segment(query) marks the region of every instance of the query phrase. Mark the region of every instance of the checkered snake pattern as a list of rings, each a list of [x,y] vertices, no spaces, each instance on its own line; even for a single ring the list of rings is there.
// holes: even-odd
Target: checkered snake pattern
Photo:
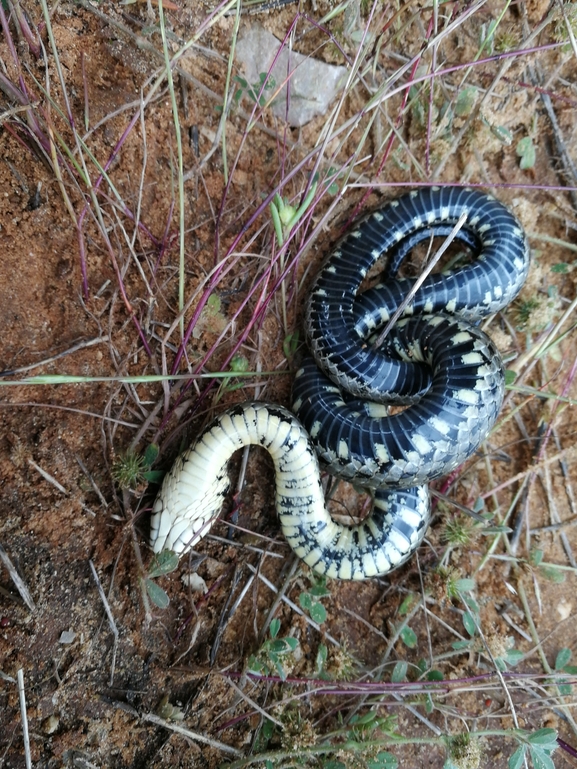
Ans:
[[[519,293],[529,270],[529,249],[520,224],[502,204],[483,192],[460,187],[430,187],[404,195],[358,222],[333,250],[318,273],[307,303],[305,326],[310,352],[295,375],[291,411],[260,401],[235,405],[218,416],[171,468],[154,503],[151,521],[151,545],[155,553],[168,549],[181,554],[195,546],[218,516],[228,488],[227,463],[233,453],[247,444],[260,445],[269,451],[275,467],[276,508],[283,534],[294,552],[317,573],[340,579],[365,579],[386,574],[408,559],[423,540],[431,517],[428,482],[454,470],[476,451],[492,429],[501,408],[505,388],[502,359],[490,338],[477,327],[479,320],[506,307]],[[475,252],[471,264],[428,276],[414,292],[414,279],[395,277],[402,262],[414,245],[434,235],[446,237],[463,214],[467,219],[456,237]],[[356,526],[333,521],[325,506],[319,466],[371,493],[374,502],[371,514]],[[383,255],[388,261],[379,285],[359,293],[364,278]],[[412,290],[412,296],[392,330],[377,348],[373,336],[389,321]],[[400,413],[388,414],[390,404],[407,406]]]

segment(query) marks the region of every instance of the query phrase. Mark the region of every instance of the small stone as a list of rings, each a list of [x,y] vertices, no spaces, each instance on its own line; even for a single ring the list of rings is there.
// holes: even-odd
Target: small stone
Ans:
[[[325,114],[330,103],[345,84],[347,73],[346,67],[331,65],[290,50],[284,46],[270,74],[276,84],[263,91],[264,102],[275,95],[271,108],[274,115],[287,121],[292,126],[303,126],[317,116]],[[268,73],[282,43],[270,33],[256,25],[238,40],[236,54],[238,62],[243,65],[243,76],[249,85],[243,93],[243,99],[252,94],[254,99],[260,91],[262,79],[261,75]],[[280,88],[287,78],[289,71],[290,99],[287,112],[287,87]]]
[[[188,586],[192,592],[196,592],[204,594],[208,593],[208,588],[203,578],[196,573],[191,573],[185,574],[181,578],[184,585]]]
[[[53,714],[45,719],[42,723],[42,728],[45,734],[50,735],[56,732],[58,728],[59,724],[59,719]]]

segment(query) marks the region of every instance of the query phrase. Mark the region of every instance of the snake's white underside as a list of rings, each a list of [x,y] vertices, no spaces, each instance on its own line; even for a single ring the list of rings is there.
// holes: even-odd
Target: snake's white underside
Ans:
[[[221,414],[203,433],[195,445],[181,456],[167,475],[154,505],[151,523],[151,542],[155,553],[168,549],[181,554],[194,546],[206,533],[219,514],[228,486],[227,464],[233,453],[246,445],[261,445],[270,453],[275,466],[276,507],[283,534],[294,552],[318,573],[341,579],[362,579],[384,574],[401,564],[416,548],[425,534],[430,514],[429,496],[426,486],[377,494],[373,514],[358,526],[347,526],[335,522],[326,510],[317,457],[307,433],[291,412],[273,404],[249,403],[235,406]]]

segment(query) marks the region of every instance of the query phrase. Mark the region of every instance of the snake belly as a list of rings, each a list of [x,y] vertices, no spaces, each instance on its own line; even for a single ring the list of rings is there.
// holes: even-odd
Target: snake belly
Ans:
[[[181,455],[165,478],[153,507],[150,538],[153,551],[171,550],[181,555],[193,547],[207,532],[218,516],[229,485],[227,465],[232,453],[247,445],[261,445],[271,454],[275,470],[276,508],[283,533],[292,550],[317,573],[333,578],[358,580],[385,574],[405,561],[419,545],[428,527],[430,508],[428,493],[423,486],[403,490],[375,492],[372,515],[356,526],[347,526],[334,521],[326,509],[317,455],[308,434],[292,413],[281,407],[264,403],[245,403],[226,410],[207,427],[193,446]]]

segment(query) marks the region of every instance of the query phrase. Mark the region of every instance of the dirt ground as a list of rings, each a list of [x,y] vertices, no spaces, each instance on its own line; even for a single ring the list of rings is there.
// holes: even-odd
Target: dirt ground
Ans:
[[[295,21],[294,50],[358,71],[321,153],[328,116],[320,116],[298,129],[255,104],[235,79],[221,120],[236,15],[214,16],[214,3],[178,0],[163,7],[170,56],[192,41],[173,74],[183,144],[184,328],[195,325],[180,357],[178,148],[156,3],[52,2],[48,26],[39,1],[2,5],[10,33],[0,35],[0,327],[0,546],[0,768],[26,767],[23,724],[28,723],[30,758],[34,767],[196,767],[239,766],[386,767],[383,751],[393,752],[402,766],[505,767],[518,744],[512,732],[551,728],[576,752],[575,692],[554,686],[551,674],[577,674],[575,452],[575,282],[577,125],[576,51],[558,41],[566,29],[560,11],[547,3],[444,3],[437,18],[430,3],[350,3],[330,20],[337,2],[302,3],[240,16],[239,32],[258,23],[282,39]],[[214,412],[249,397],[290,405],[291,377],[302,350],[302,308],[313,274],[347,222],[406,189],[426,182],[483,184],[513,210],[527,231],[534,261],[522,299],[486,326],[517,378],[485,449],[450,479],[437,482],[433,525],[417,557],[387,577],[359,583],[318,582],[284,544],[275,515],[272,465],[260,450],[230,462],[233,495],[210,534],[170,574],[150,579],[149,511],[157,489],[142,466],[128,489],[119,470],[153,443],[161,450],[151,470],[164,472]],[[311,173],[328,174],[338,168],[338,193],[325,194],[280,256],[267,210],[253,216],[273,189],[299,202]],[[387,77],[400,86],[431,71],[442,68],[434,90],[401,88],[374,110],[371,100]],[[145,375],[230,371],[254,371],[250,378],[145,381]],[[492,523],[511,527],[508,536],[484,532],[455,505],[495,514]],[[364,502],[351,490],[339,487],[331,510],[356,512]],[[561,747],[552,755],[556,767],[577,766],[577,757]],[[166,591],[171,604],[161,609],[145,590],[152,583]],[[21,381],[39,375],[75,375],[81,382]],[[472,741],[454,741],[449,765],[443,736],[470,732]],[[500,37],[479,48],[496,19]],[[23,28],[46,50],[38,58]],[[197,574],[208,592],[196,591],[189,574]],[[18,671],[25,693],[26,717],[23,721]],[[435,675],[444,685],[426,691]]]

